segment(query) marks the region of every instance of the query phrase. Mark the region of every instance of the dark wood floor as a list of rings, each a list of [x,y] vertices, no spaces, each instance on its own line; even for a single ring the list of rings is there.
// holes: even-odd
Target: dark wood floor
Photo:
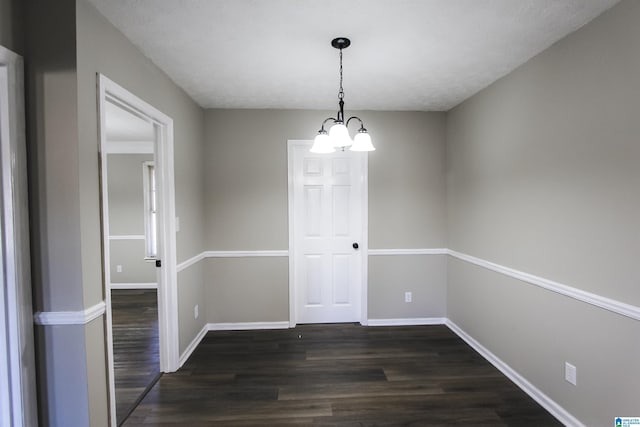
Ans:
[[[336,325],[306,325],[287,330],[230,332],[210,332],[180,371],[172,374],[164,374],[128,419],[125,426],[331,426],[431,426],[456,424],[479,426],[555,426],[562,425],[445,326],[387,327],[368,328],[350,324]]]
[[[160,374],[159,363],[157,290],[112,290],[112,324],[114,352],[114,362],[116,398],[116,410],[118,425],[122,422],[131,411],[148,386],[152,385]]]

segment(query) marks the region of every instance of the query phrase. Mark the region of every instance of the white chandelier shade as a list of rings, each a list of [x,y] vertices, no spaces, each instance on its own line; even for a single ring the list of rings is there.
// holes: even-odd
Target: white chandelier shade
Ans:
[[[339,148],[351,146],[354,143],[350,136],[347,127],[343,123],[337,122],[329,129],[329,138],[331,143],[334,148]]]
[[[351,151],[360,151],[358,152],[374,151],[375,149],[372,143],[371,138],[369,133],[365,131],[358,131],[350,148]]]
[[[314,140],[314,143],[310,151],[314,153],[319,153],[323,154],[335,152],[336,151],[334,147],[331,142],[330,138],[326,131],[323,131],[318,133]]]

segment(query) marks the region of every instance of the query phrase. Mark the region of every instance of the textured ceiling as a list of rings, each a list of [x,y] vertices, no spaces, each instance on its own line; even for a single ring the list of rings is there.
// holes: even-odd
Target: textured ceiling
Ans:
[[[209,108],[257,108],[334,109],[336,104],[338,80],[338,51],[330,47],[330,40],[337,36],[350,37],[353,45],[344,51],[344,82],[346,107],[353,109],[446,111],[485,87],[615,4],[618,0],[236,0],[91,0],[102,14],[118,28],[148,57],[162,69],[200,105]]]

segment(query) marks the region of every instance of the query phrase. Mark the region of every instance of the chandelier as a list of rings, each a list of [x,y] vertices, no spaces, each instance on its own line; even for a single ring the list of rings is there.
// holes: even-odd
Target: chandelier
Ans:
[[[318,133],[314,140],[314,143],[310,151],[316,153],[330,153],[340,149],[344,151],[348,146],[351,151],[371,151],[375,150],[369,134],[365,128],[361,119],[355,116],[350,117],[345,122],[344,115],[343,65],[342,63],[343,55],[343,50],[350,46],[351,43],[349,39],[344,37],[339,37],[332,40],[331,44],[334,48],[339,49],[339,58],[340,62],[339,73],[338,111],[336,117],[330,117],[324,120]],[[357,120],[361,126],[352,140],[349,134],[348,129],[349,123],[353,120]],[[333,123],[328,132],[324,129],[327,122]]]

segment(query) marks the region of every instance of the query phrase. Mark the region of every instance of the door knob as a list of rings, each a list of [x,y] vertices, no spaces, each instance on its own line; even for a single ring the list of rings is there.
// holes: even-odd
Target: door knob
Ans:
[[[355,241],[352,245],[352,246],[354,249],[358,249],[359,247],[358,243],[356,242]]]

